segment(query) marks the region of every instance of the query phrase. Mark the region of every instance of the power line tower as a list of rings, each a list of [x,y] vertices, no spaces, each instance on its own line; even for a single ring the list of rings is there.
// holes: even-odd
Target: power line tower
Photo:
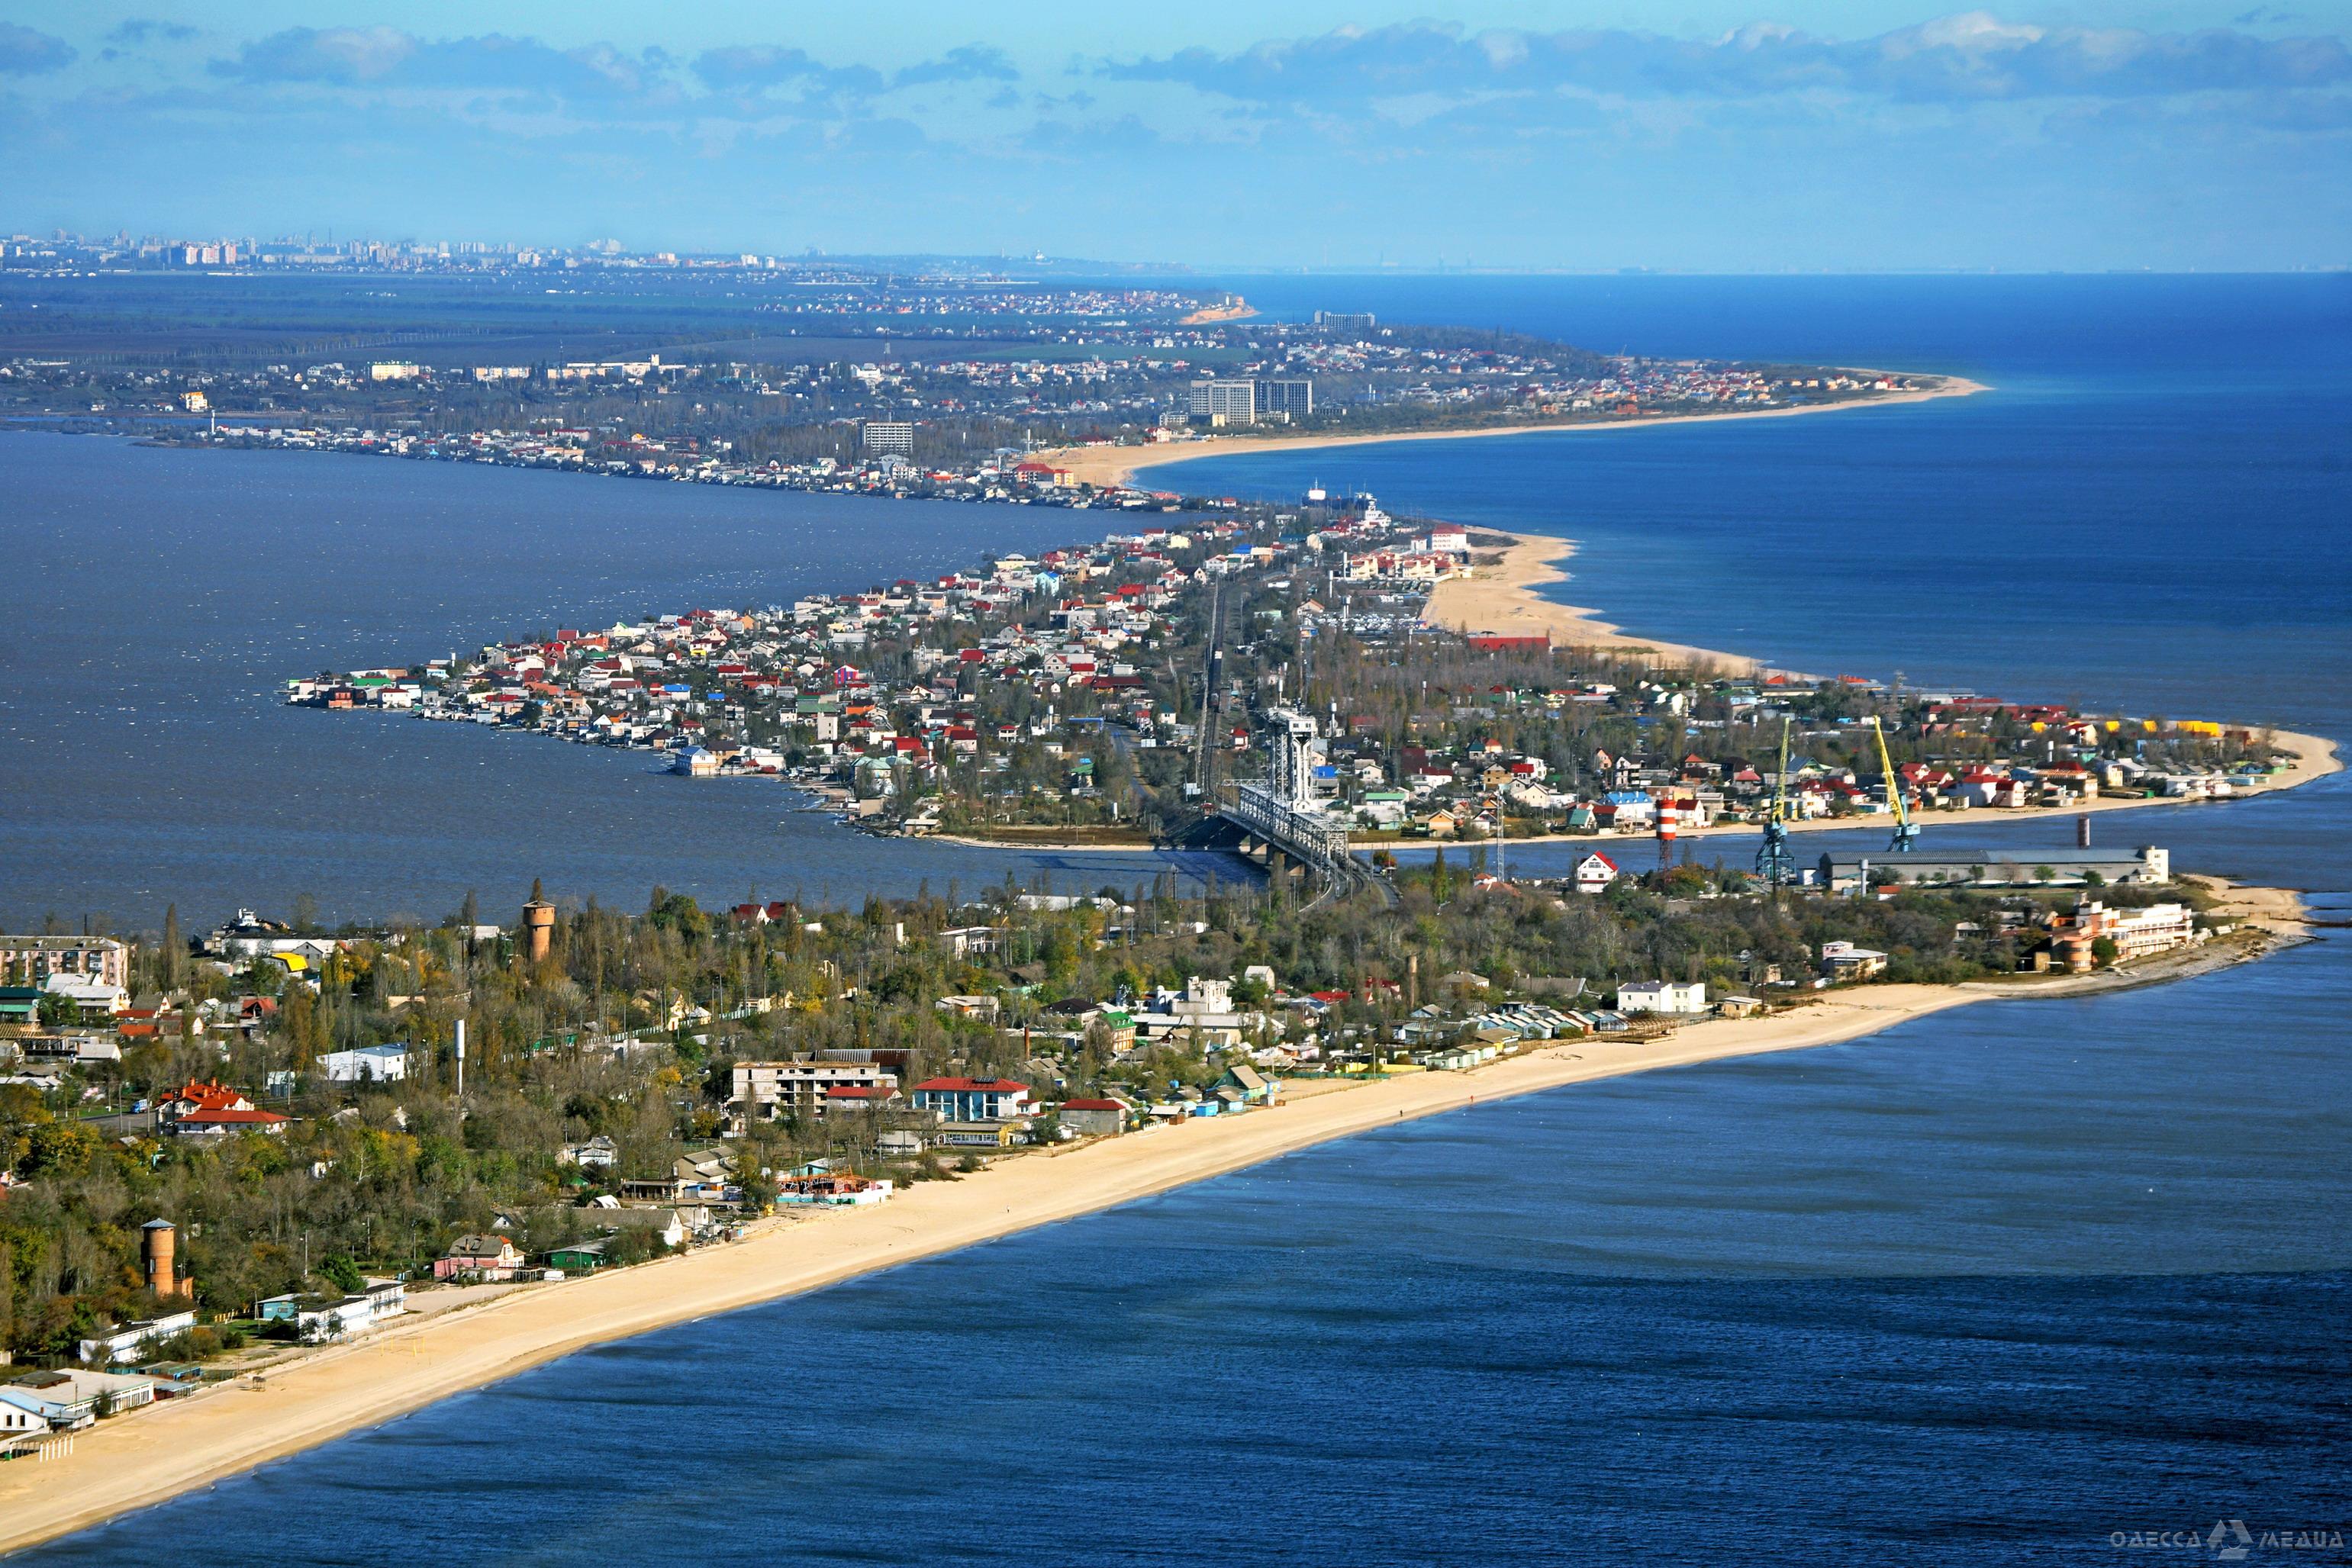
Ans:
[[[1786,791],[1790,720],[1785,716],[1771,798],[1763,827],[1763,841],[1757,856],[1756,870],[1775,894],[1780,887],[1795,880],[1794,853],[1787,828],[1788,804]]]

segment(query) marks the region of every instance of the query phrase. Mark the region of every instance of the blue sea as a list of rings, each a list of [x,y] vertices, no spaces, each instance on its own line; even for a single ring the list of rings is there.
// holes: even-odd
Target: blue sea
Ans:
[[[503,1562],[1382,1563],[1987,1563],[2137,1561],[2134,1532],[2352,1531],[2352,1051],[2351,786],[2342,775],[2278,798],[2099,819],[2100,834],[2168,844],[2179,864],[2304,887],[2327,926],[2273,959],[2145,991],[1965,1008],[1840,1046],[1615,1080],[1396,1126],[1072,1223],[583,1354],[38,1551],[32,1562],[371,1563],[449,1552]],[[1634,350],[1821,360],[1966,374],[1998,389],[1979,398],[1801,419],[1223,461],[1183,475],[1185,488],[1285,496],[1317,479],[1434,515],[1565,532],[1583,543],[1562,594],[1643,633],[1753,652],[1786,664],[2352,735],[2347,435],[2352,434],[2352,279],[2306,278],[1538,279],[1234,279],[1262,307],[1504,324]],[[329,755],[353,780],[289,762],[329,721],[219,695],[276,670],[288,637],[320,664],[551,622],[810,580],[845,534],[887,528],[924,566],[1039,538],[1034,518],[899,507],[803,518],[669,487],[321,459],[224,459],[5,435],[9,493],[95,527],[140,595],[53,588],[7,630],[5,870],[35,904],[104,895],[143,863],[142,900],[232,886],[237,853],[345,904],[447,896],[477,855],[521,875],[549,821],[571,825],[566,873],[697,887],[700,837],[740,810],[735,854],[766,843],[773,813],[642,779],[601,754],[397,723]],[[201,657],[137,687],[104,650],[157,615],[211,626]],[[257,800],[215,844],[148,795],[188,775]],[[1930,826],[1948,841],[2056,843],[2063,827]],[[2347,1553],[2257,1547],[2244,1562],[2343,1562]],[[232,467],[247,501],[186,513]],[[375,883],[389,858],[443,880]]]

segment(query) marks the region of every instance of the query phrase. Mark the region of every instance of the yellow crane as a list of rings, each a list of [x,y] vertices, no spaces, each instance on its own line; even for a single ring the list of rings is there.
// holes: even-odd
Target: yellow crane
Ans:
[[[1890,849],[1897,852],[1910,851],[1916,846],[1920,831],[1918,824],[1911,820],[1905,800],[1900,779],[1893,768],[1880,717],[1874,714],[1871,718],[1888,802],[1895,817],[1895,827]]]

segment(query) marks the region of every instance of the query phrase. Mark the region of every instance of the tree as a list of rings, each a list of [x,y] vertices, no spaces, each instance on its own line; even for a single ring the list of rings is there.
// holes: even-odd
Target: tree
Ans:
[[[160,956],[163,983],[167,989],[177,989],[183,978],[185,954],[184,946],[174,903],[167,905],[163,923]]]
[[[79,1021],[80,1007],[72,998],[61,992],[51,991],[44,995],[37,1005],[37,1018],[41,1024],[54,1027],[71,1024]]]
[[[85,1173],[101,1146],[100,1135],[93,1129],[79,1123],[51,1122],[34,1126],[29,1132],[29,1149],[23,1162],[23,1174],[29,1177],[78,1176]]]
[[[345,1292],[356,1292],[365,1286],[365,1278],[355,1260],[346,1254],[338,1253],[328,1256],[316,1270],[318,1275]]]
[[[2120,954],[2118,946],[2112,937],[2100,936],[2094,938],[2091,946],[2092,956],[2095,964],[2103,966],[2112,965],[2118,960]]]
[[[296,1070],[308,1071],[331,1042],[328,1024],[307,985],[296,981],[287,986],[279,1019],[279,1033],[291,1048]]]

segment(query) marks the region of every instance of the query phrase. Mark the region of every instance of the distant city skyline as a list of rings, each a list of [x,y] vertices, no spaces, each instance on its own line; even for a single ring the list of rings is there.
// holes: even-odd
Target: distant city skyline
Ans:
[[[1695,270],[2274,269],[2352,264],[2352,61],[2347,8],[2080,3],[1974,13],[1806,0],[1693,4],[1668,25],[1608,5],[1199,6],[1139,15],[1042,4],[1005,16],[913,0],[890,14],[790,17],[724,3],[680,17],[608,5],[478,8],[265,3],[239,7],[19,5],[0,26],[0,134],[13,173],[0,229],[216,237],[301,234],[571,247],[610,236],[633,251],[1049,256],[1198,265]]]

